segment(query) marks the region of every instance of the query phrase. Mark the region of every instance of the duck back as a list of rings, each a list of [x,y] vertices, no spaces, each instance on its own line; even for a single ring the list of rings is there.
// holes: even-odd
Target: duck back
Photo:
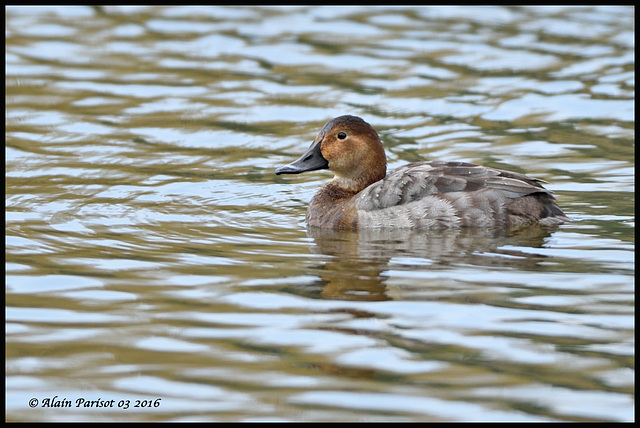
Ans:
[[[569,220],[556,204],[551,192],[541,186],[541,181],[522,174],[490,168],[463,162],[445,162],[435,161],[408,164],[389,172],[385,178],[369,186],[352,199],[357,214],[359,227],[372,228],[422,228],[517,226],[538,222],[545,224],[560,223]]]

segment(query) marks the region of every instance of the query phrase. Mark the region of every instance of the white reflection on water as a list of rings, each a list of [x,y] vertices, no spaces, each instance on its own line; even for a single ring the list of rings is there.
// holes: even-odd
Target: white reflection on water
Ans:
[[[445,400],[427,397],[417,397],[412,394],[404,394],[400,391],[391,394],[385,393],[370,393],[335,391],[310,391],[296,395],[291,399],[294,403],[317,406],[326,406],[382,412],[396,412],[423,415],[429,420],[435,419],[448,420],[453,420],[463,415],[463,419],[467,421],[529,421],[548,421],[548,418],[540,418],[514,412],[493,411],[479,404],[468,402],[452,402]]]

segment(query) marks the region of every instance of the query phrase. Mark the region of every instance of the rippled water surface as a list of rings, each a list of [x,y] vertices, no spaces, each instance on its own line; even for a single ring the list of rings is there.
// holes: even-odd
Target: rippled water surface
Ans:
[[[628,421],[634,420],[634,8],[626,7],[10,7],[6,9],[6,215],[6,419],[16,421]],[[303,219],[307,202],[330,174],[321,171],[299,176],[275,176],[273,170],[301,155],[325,121],[342,114],[357,114],[379,129],[391,167],[422,159],[461,160],[521,171],[545,180],[573,222],[554,229],[529,228],[517,233],[477,230],[401,233],[307,233]]]

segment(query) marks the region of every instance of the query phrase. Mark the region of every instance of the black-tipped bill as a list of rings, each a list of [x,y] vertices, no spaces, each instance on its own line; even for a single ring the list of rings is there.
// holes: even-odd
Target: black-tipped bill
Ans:
[[[296,174],[309,171],[324,169],[329,169],[328,161],[322,156],[321,149],[321,141],[313,143],[309,149],[297,160],[289,164],[276,169],[275,172],[277,175],[284,174]]]

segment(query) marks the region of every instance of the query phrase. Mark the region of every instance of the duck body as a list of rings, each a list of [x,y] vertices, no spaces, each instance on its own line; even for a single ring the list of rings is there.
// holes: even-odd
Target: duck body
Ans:
[[[386,172],[386,156],[376,130],[357,116],[341,116],[328,122],[322,129],[308,150],[295,162],[277,169],[275,174],[292,174],[321,169],[330,169],[335,175],[334,179],[325,184],[312,199],[307,210],[306,220],[309,227],[326,228],[337,230],[357,230],[363,228],[394,229],[422,229],[464,227],[519,227],[529,224],[558,224],[569,220],[557,205],[551,193],[541,185],[542,181],[522,174],[485,167],[469,163],[436,161],[411,163]]]

